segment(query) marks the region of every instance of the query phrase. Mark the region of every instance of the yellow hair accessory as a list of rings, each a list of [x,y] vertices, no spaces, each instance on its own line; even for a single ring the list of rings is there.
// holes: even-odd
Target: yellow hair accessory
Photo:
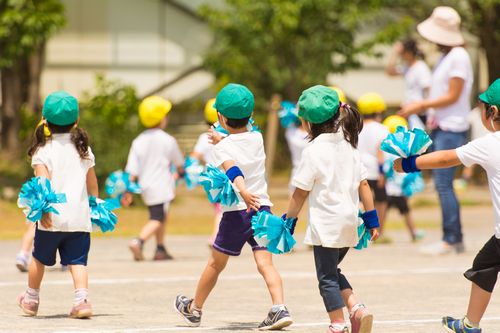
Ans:
[[[41,126],[43,126],[44,130],[44,133],[45,137],[49,137],[51,136],[51,132],[47,125],[47,124],[43,119],[37,124],[37,128]]]

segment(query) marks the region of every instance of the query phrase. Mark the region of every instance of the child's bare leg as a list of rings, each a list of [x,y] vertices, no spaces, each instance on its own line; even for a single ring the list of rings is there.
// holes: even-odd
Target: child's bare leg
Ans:
[[[162,246],[164,245],[165,229],[165,223],[161,223],[155,234],[157,246]]]
[[[478,326],[485,312],[490,300],[492,294],[484,290],[476,284],[472,283],[470,298],[467,313],[467,317],[472,324]]]
[[[23,236],[21,244],[21,251],[28,257],[30,253],[32,248],[33,242],[35,235],[36,226],[34,223],[30,223],[30,224],[27,229]]]
[[[341,309],[338,309],[328,312],[328,315],[331,323],[342,322],[346,321],[345,320],[343,310],[343,308],[339,308]]]
[[[416,238],[416,230],[414,222],[412,216],[408,211],[407,213],[403,214],[405,221],[406,224],[413,240],[414,239]]]
[[[46,266],[41,263],[35,258],[34,257],[29,266],[28,283],[29,288],[36,289],[40,289],[41,282],[43,278],[44,274],[45,267]]]
[[[74,284],[74,288],[77,289],[83,288],[87,289],[88,287],[88,276],[87,267],[83,265],[70,265],[70,272],[71,272]]]
[[[145,241],[152,237],[152,236],[156,234],[161,227],[162,225],[159,221],[153,220],[149,220],[144,226],[141,230],[139,237],[140,240]]]
[[[265,250],[257,250],[253,252],[255,261],[259,272],[263,277],[265,281],[271,297],[273,304],[284,304],[283,290],[282,281],[280,276],[278,272],[274,266],[272,260],[272,254]]]
[[[215,240],[219,229],[219,225],[222,217],[222,212],[216,209],[216,211],[213,223],[213,228],[212,233],[210,237],[210,242],[212,245]]]
[[[349,313],[355,305],[358,304],[357,299],[356,299],[352,290],[353,289],[345,289],[340,291],[345,304],[348,310]]]
[[[230,256],[213,249],[211,255],[198,283],[194,299],[191,305],[198,309],[202,309],[205,302],[216,283],[219,275],[224,269]]]

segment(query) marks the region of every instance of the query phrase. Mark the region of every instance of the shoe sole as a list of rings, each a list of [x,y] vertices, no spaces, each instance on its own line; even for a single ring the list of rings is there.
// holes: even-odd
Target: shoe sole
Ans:
[[[181,316],[186,324],[190,327],[199,327],[201,323],[193,323],[188,320],[179,310],[176,305],[176,303],[177,297],[174,301],[173,305],[176,312],[177,313]]]
[[[135,261],[143,261],[144,259],[144,257],[141,250],[137,248],[133,245],[129,245],[129,248],[133,255]]]
[[[19,271],[25,273],[23,272],[27,272],[28,270],[27,266],[23,265],[25,264],[20,263],[16,263],[16,266]]]
[[[293,324],[293,321],[291,317],[286,317],[279,320],[275,323],[273,325],[260,328],[258,329],[262,331],[269,330],[280,330]]]
[[[37,311],[32,311],[27,309],[23,307],[21,303],[18,304],[18,305],[25,315],[30,316],[35,316],[37,315]]]
[[[373,315],[371,314],[367,314],[361,318],[359,333],[371,333],[373,324]]]
[[[92,310],[88,309],[89,310],[84,310],[78,311],[78,312],[74,314],[70,314],[70,318],[77,319],[86,319],[92,317]]]

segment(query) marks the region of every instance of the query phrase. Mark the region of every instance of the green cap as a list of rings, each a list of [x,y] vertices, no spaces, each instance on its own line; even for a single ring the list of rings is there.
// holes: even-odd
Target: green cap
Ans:
[[[500,109],[500,78],[498,79],[497,79],[490,85],[486,91],[479,95],[479,99],[483,102],[490,105],[493,105]]]
[[[299,109],[299,116],[311,123],[317,124],[322,123],[330,119],[338,112],[340,104],[339,97],[336,91],[328,87],[320,85],[316,85],[303,91],[298,101]]]
[[[254,97],[251,91],[246,87],[239,84],[229,83],[217,94],[215,103],[214,104],[214,108],[221,114],[230,119],[243,119],[251,116],[254,108]]]
[[[42,113],[43,117],[49,122],[53,124],[61,126],[73,124],[77,121],[79,113],[78,102],[76,98],[64,91],[57,91],[52,93],[47,96],[44,102]]]

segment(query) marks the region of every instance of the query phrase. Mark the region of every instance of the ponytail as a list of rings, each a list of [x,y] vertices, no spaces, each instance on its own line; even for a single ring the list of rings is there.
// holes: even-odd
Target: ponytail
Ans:
[[[357,109],[347,104],[341,103],[341,112],[343,109],[342,115],[340,119],[340,123],[342,128],[345,140],[350,143],[353,148],[357,148],[358,142],[358,137],[363,127],[363,124],[361,116]]]
[[[32,142],[30,147],[28,151],[28,155],[31,159],[38,149],[39,148],[44,146],[47,140],[47,137],[45,133],[47,129],[47,124],[43,121],[41,122],[40,122],[36,128],[32,138]]]
[[[71,140],[75,147],[81,159],[87,159],[89,156],[88,150],[89,146],[89,138],[87,132],[83,129],[77,126],[76,126],[71,129],[70,134],[71,132]]]

